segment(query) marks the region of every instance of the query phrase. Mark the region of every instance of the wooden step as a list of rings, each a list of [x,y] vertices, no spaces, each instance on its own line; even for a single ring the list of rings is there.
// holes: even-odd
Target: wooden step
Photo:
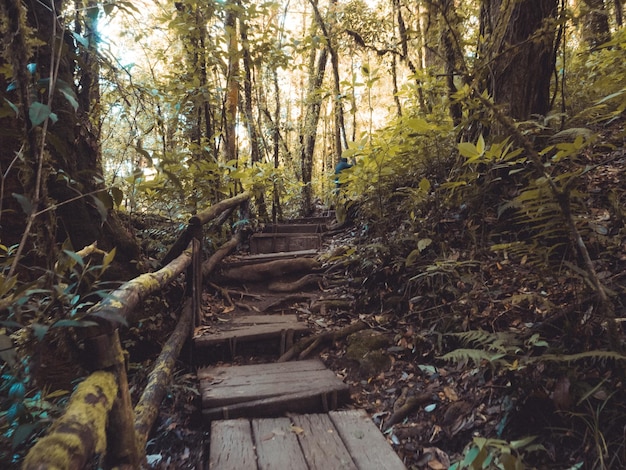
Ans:
[[[218,347],[227,347],[232,357],[237,354],[237,345],[254,342],[263,342],[275,340],[280,340],[279,349],[275,353],[282,354],[293,345],[294,338],[310,333],[307,325],[298,321],[297,316],[293,314],[284,315],[252,315],[236,316],[231,319],[216,326],[214,331],[210,331],[194,337],[194,344],[196,348]]]
[[[262,231],[264,233],[318,233],[322,232],[324,227],[318,223],[307,223],[301,224],[291,223],[289,224],[270,224],[265,226]]]
[[[320,360],[307,360],[290,362],[237,366],[220,366],[203,368],[198,371],[204,418],[208,420],[244,417],[250,418],[283,416],[285,412],[300,413],[324,412],[335,409],[349,401],[349,388],[331,371],[326,368]]]
[[[320,249],[322,239],[320,233],[254,233],[250,239],[250,252],[253,254],[297,251],[313,249]]]
[[[405,470],[405,466],[378,429],[363,410],[351,410],[349,411],[332,411],[327,414],[292,415],[288,418],[262,419],[246,419],[214,421],[211,425],[209,468],[215,470],[263,469],[322,470],[348,469],[353,470]]]

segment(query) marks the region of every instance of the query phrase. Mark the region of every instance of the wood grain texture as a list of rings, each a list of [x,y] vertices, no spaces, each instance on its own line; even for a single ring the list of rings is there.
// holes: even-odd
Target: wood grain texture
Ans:
[[[310,470],[302,453],[298,439],[290,421],[288,418],[278,418],[276,419],[256,419],[252,421],[253,436],[255,440],[257,452],[258,470]]]
[[[295,427],[300,444],[307,463],[311,469],[335,469],[356,470],[357,468],[354,462],[334,425],[327,414],[310,414],[306,415],[298,415],[292,416],[292,420]]]
[[[371,420],[364,410],[350,410],[348,411],[333,411],[328,414],[340,434],[343,441],[360,470],[406,470],[405,466],[380,431]]]
[[[209,469],[214,470],[232,470],[253,469],[257,468],[255,449],[249,420],[243,419],[238,420],[232,420],[216,421],[212,423],[211,428],[210,453]]]

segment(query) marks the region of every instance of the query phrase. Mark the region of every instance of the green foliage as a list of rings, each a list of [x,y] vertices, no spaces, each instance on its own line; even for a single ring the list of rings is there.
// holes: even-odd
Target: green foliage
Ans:
[[[461,470],[465,469],[478,470],[487,469],[510,470],[522,470],[527,468],[523,458],[525,454],[538,451],[545,451],[544,447],[540,444],[533,444],[537,436],[531,436],[520,440],[508,442],[503,440],[479,437],[475,437],[471,443],[465,448],[462,460],[453,464],[448,468],[451,470]]]
[[[37,281],[29,284],[20,284],[15,277],[8,278],[0,272],[0,288],[3,292],[3,304],[0,313],[0,338],[4,339],[2,348],[13,352],[11,356],[0,355],[4,362],[0,365],[0,395],[3,399],[0,406],[0,440],[11,440],[11,453],[49,422],[51,410],[56,409],[50,400],[63,396],[63,392],[52,394],[32,389],[33,358],[37,349],[37,343],[43,340],[51,329],[90,327],[96,323],[84,319],[87,309],[106,296],[108,291],[100,279],[115,257],[115,249],[108,253],[92,248],[87,252],[77,253],[68,249],[64,250],[57,261],[53,272],[47,273]],[[5,248],[1,258],[0,271],[6,271],[12,263],[12,251]],[[10,461],[10,456],[6,455],[1,460]],[[94,257],[99,257],[100,261],[96,262]],[[13,349],[15,343],[19,346]]]

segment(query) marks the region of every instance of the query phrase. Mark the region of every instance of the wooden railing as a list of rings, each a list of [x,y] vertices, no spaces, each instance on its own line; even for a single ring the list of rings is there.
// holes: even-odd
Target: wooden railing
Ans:
[[[159,406],[171,381],[174,364],[185,341],[191,337],[194,325],[200,322],[200,303],[203,277],[207,277],[223,258],[236,247],[241,238],[239,231],[206,261],[202,260],[203,226],[210,221],[228,214],[237,206],[249,200],[251,193],[245,192],[237,196],[220,202],[191,218],[186,229],[169,251],[163,261],[164,266],[156,272],[141,275],[127,282],[91,309],[86,319],[94,321],[98,326],[82,328],[86,357],[92,372],[74,391],[64,413],[50,428],[47,435],[36,443],[25,458],[23,469],[82,469],[96,453],[104,455],[104,468],[138,468],[145,457],[145,448],[149,433],[158,415]],[[161,290],[185,271],[188,297],[184,305],[177,325],[155,362],[146,387],[133,410],[128,384],[125,356],[119,337],[118,329],[120,325],[133,323],[135,309],[144,298]]]

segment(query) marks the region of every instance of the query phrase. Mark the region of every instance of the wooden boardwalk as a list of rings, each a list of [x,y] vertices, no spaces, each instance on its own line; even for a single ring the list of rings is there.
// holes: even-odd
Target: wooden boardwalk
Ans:
[[[337,410],[350,402],[349,387],[319,360],[300,361],[233,366],[225,365],[204,367],[198,371],[204,419],[210,430],[209,468],[215,470],[333,470],[337,469],[368,470],[400,470],[406,468],[385,438],[363,410]],[[280,340],[279,353],[283,353],[294,342],[294,336],[308,333],[308,329],[294,314],[266,315],[254,305],[248,308],[259,313],[237,314],[194,339],[196,348],[207,352],[210,347],[228,347],[233,358],[237,352],[237,344]],[[307,226],[285,225],[271,227],[251,239],[251,251],[256,254],[234,262],[241,268],[251,264],[295,256],[311,256],[321,243],[321,219]]]
[[[318,360],[308,360],[291,362],[236,366],[207,367],[199,370],[198,374],[202,399],[204,419],[209,421],[221,418],[254,417],[263,417],[280,416],[286,412],[299,413],[324,412],[335,409],[347,403],[349,399],[348,386]]]
[[[405,470],[405,466],[364,411],[358,410],[332,411],[327,414],[309,414],[271,419],[246,419],[214,421],[211,426],[211,436],[209,468],[213,470],[240,470],[245,469],[274,470],[334,470],[338,469],[369,470]]]

